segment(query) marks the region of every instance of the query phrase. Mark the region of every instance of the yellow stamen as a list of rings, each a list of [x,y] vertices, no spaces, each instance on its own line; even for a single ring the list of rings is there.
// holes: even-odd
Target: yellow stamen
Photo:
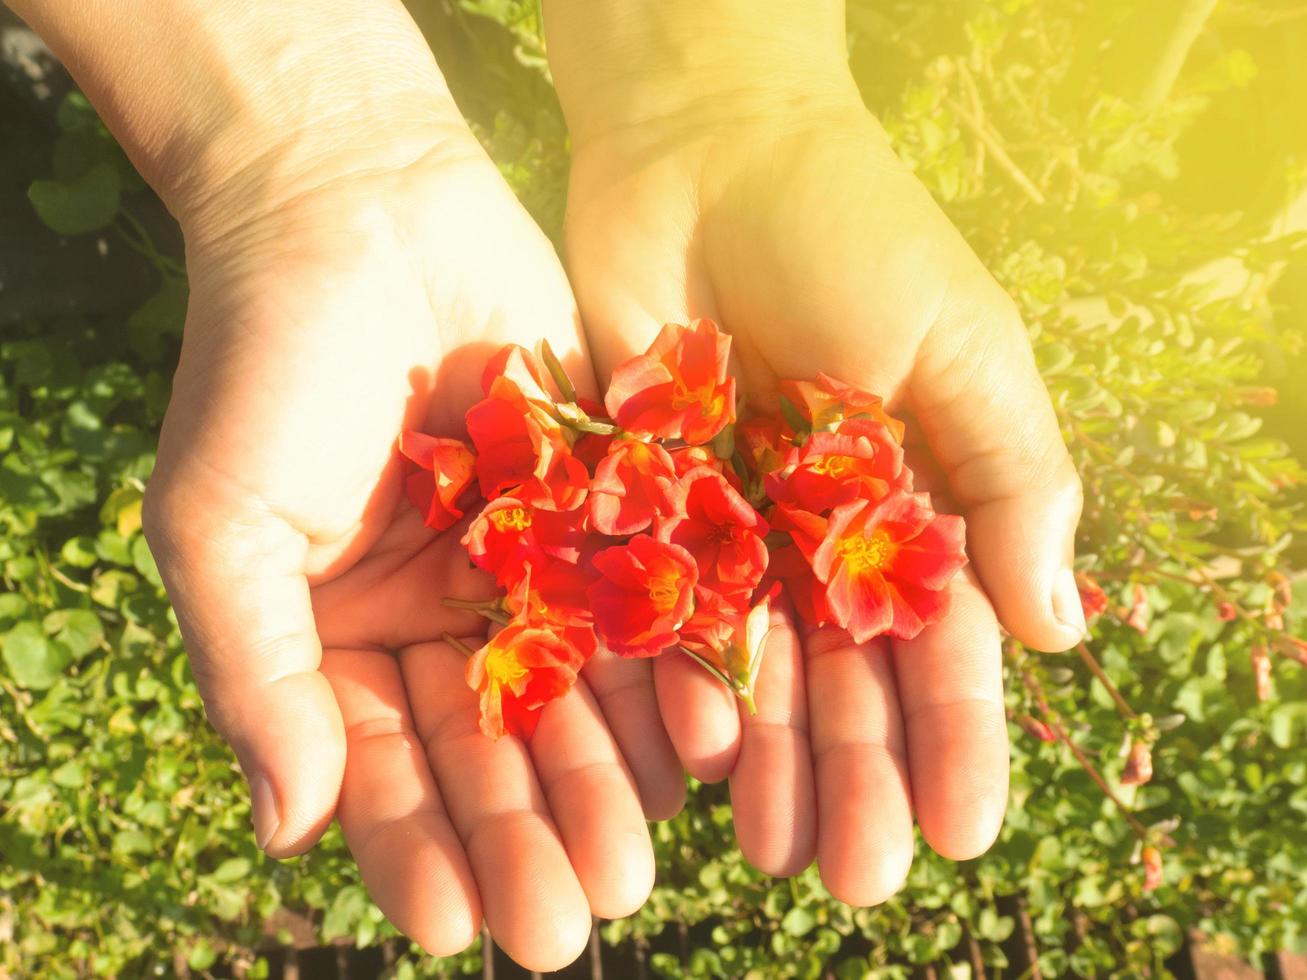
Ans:
[[[516,681],[521,679],[527,674],[527,670],[518,660],[511,650],[492,645],[486,657],[484,666],[491,685],[495,687],[511,686]]]
[[[811,468],[814,472],[837,479],[847,474],[852,468],[853,461],[850,457],[841,455],[828,455],[822,457],[812,464]]]
[[[837,552],[854,574],[860,574],[870,570],[883,568],[892,556],[895,546],[889,534],[884,529],[877,529],[869,537],[861,535],[851,536],[842,539],[837,547]]]
[[[520,532],[531,527],[532,523],[532,515],[524,507],[516,506],[493,512],[490,516],[490,520],[501,533],[511,530]]]
[[[649,595],[657,611],[664,614],[669,612],[675,607],[680,595],[680,590],[678,585],[679,577],[676,573],[672,572],[651,579],[649,586]]]
[[[724,408],[724,396],[715,392],[715,386],[711,383],[696,389],[689,389],[680,378],[674,382],[672,404],[673,408],[680,410],[696,405],[700,406],[702,413],[707,416],[720,415]]]

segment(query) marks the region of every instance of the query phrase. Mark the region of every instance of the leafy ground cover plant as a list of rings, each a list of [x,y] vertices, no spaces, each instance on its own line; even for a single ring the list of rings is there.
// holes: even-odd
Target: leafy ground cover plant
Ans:
[[[983,858],[957,866],[920,849],[905,891],[879,909],[853,910],[829,899],[814,872],[777,882],[751,871],[735,849],[723,790],[695,786],[685,813],[655,830],[660,882],[642,913],[604,926],[608,941],[644,944],[687,925],[688,955],[659,954],[649,964],[662,977],[905,977],[916,965],[995,970],[1007,960],[1016,919],[1027,917],[1044,976],[1154,973],[1192,927],[1247,955],[1307,943],[1307,802],[1304,542],[1302,336],[1307,265],[1293,227],[1307,167],[1289,121],[1304,103],[1285,60],[1307,23],[1295,3],[1224,4],[1197,33],[1139,22],[1138,4],[1079,0],[851,3],[851,53],[867,98],[908,160],[1021,306],[1087,489],[1079,561],[1092,635],[1081,650],[1054,657],[1006,647],[1014,767],[1008,819],[999,843]],[[85,104],[73,96],[52,139],[32,129],[5,143],[4,179],[22,183],[37,214],[60,234],[98,234],[155,269],[159,289],[134,311],[8,323],[0,340],[0,655],[0,971],[19,976],[134,975],[208,969],[222,956],[258,977],[265,924],[283,907],[309,912],[323,941],[345,936],[363,945],[390,934],[334,832],[309,856],[277,865],[257,853],[231,755],[208,730],[138,520],[186,297],[179,266],[144,236],[129,202],[136,179]],[[544,71],[536,6],[521,0],[462,0],[434,19],[478,52],[453,79],[484,140],[539,219],[557,230],[566,142]],[[470,974],[480,963],[477,950],[446,962],[407,956],[392,968],[397,976]],[[1231,145],[1229,119],[1256,120],[1255,168]],[[1131,37],[1152,54],[1114,54]]]

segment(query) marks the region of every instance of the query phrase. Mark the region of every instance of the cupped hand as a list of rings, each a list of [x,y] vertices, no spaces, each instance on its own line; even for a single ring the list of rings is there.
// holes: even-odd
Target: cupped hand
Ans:
[[[404,158],[381,165],[319,167],[295,179],[242,176],[183,221],[192,290],[180,364],[146,503],[146,531],[174,604],[210,719],[233,746],[250,781],[257,842],[278,857],[311,847],[335,814],[374,899],[397,927],[435,954],[452,954],[473,942],[484,918],[499,945],[530,969],[554,969],[580,955],[595,916],[629,915],[643,903],[653,882],[653,858],[644,816],[667,817],[681,806],[681,767],[661,727],[648,664],[594,660],[572,694],[548,706],[529,745],[509,736],[493,743],[478,731],[476,695],[464,684],[464,658],[447,634],[475,648],[486,633],[478,616],[442,606],[443,596],[485,597],[492,585],[471,567],[459,542],[463,526],[435,534],[405,498],[396,438],[405,427],[460,437],[463,411],[477,398],[484,361],[500,345],[548,339],[579,379],[591,376],[570,290],[553,250],[466,131],[407,141]]]
[[[914,817],[931,847],[958,860],[983,853],[998,832],[1006,803],[1008,762],[998,623],[1034,648],[1060,651],[1079,641],[1085,629],[1070,565],[1081,491],[1015,307],[891,147],[850,83],[787,94],[774,90],[745,100],[696,90],[680,110],[626,118],[610,126],[560,68],[557,76],[575,141],[566,230],[567,263],[599,375],[646,346],[663,322],[710,316],[730,331],[742,390],[765,406],[782,378],[806,379],[822,372],[884,397],[912,418],[908,459],[923,483],[965,514],[973,570],[955,582],[949,616],[910,641],[855,643],[839,629],[774,631],[758,683],[758,714],[739,713],[731,697],[687,658],[659,658],[654,675],[667,729],[691,773],[709,782],[730,775],[738,840],[747,858],[765,873],[794,874],[815,859],[832,894],[855,905],[879,903],[901,886],[912,859]],[[669,102],[661,95],[629,106]]]

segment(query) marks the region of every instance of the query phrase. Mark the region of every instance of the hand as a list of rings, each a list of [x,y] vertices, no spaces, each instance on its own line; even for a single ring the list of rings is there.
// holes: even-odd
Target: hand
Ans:
[[[707,782],[729,775],[738,837],[744,855],[764,873],[793,874],[815,859],[833,895],[859,906],[884,901],[902,884],[912,859],[914,814],[929,845],[945,856],[964,860],[985,851],[999,830],[1006,801],[1008,764],[998,621],[1023,642],[1044,650],[1063,650],[1082,638],[1084,625],[1070,564],[1081,493],[1017,311],[916,179],[897,158],[846,75],[804,71],[779,58],[756,57],[772,74],[756,89],[730,69],[732,53],[712,51],[717,74],[687,69],[707,47],[688,47],[670,73],[613,68],[606,85],[580,85],[565,8],[550,39],[559,91],[573,132],[574,153],[566,230],[568,266],[599,374],[646,346],[663,322],[709,315],[730,331],[742,389],[765,405],[780,378],[811,378],[821,371],[886,398],[915,417],[908,462],[948,494],[967,519],[974,574],[956,581],[950,615],[912,641],[855,644],[840,630],[774,632],[758,684],[758,714],[741,714],[730,696],[686,658],[660,658],[655,682],[668,731],[689,771]],[[749,13],[754,32],[768,16]]]
[[[463,410],[480,396],[480,369],[500,344],[546,339],[588,377],[571,294],[555,255],[469,135],[441,140],[403,166],[343,174],[305,193],[278,187],[279,205],[260,214],[187,227],[192,292],[184,347],[147,502],[147,532],[178,613],[210,719],[231,742],[251,780],[258,842],[276,856],[302,852],[323,830],[334,810],[374,898],[396,926],[433,952],[451,955],[475,939],[483,913],[497,941],[517,960],[535,969],[557,969],[583,950],[592,918],[627,915],[641,906],[653,882],[653,859],[639,796],[656,817],[679,809],[682,774],[658,720],[647,665],[597,660],[573,694],[548,707],[529,746],[509,737],[491,743],[477,728],[476,696],[463,681],[464,656],[441,639],[448,632],[478,647],[486,632],[478,616],[442,607],[441,596],[489,597],[494,584],[472,569],[459,542],[463,527],[433,534],[401,493],[405,467],[393,448],[403,427],[461,436]]]

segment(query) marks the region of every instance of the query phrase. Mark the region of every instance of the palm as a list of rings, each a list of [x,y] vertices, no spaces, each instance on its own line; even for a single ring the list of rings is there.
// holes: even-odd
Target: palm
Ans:
[[[732,332],[738,371],[749,396],[766,399],[781,378],[812,378],[821,370],[916,410],[929,434],[931,406],[948,395],[949,378],[936,379],[926,340],[962,290],[981,288],[983,271],[919,183],[893,155],[875,122],[861,111],[799,125],[746,121],[704,135],[631,130],[580,146],[574,161],[567,234],[569,267],[601,377],[615,362],[644,347],[661,322],[710,315]],[[947,856],[970,857],[985,849],[996,832],[1006,798],[1006,744],[996,622],[987,598],[970,580],[957,583],[950,617],[910,642],[855,645],[842,632],[828,629],[800,637],[789,627],[774,633],[759,682],[759,713],[737,722],[735,709],[690,666],[670,659],[655,668],[667,728],[693,773],[712,780],[730,771],[738,837],[747,857],[767,873],[793,874],[816,856],[832,893],[861,905],[883,900],[899,886],[911,860],[913,812],[930,844]],[[966,474],[954,466],[952,488],[965,490]]]
[[[491,585],[470,567],[459,543],[461,526],[435,535],[405,499],[395,437],[407,427],[457,436],[488,353],[505,343],[548,339],[581,378],[590,377],[569,289],[552,251],[483,158],[471,151],[466,161],[421,161],[401,172],[368,175],[300,197],[191,254],[191,321],[160,452],[156,492],[185,510],[163,521],[208,560],[205,567],[176,573],[179,617],[217,653],[195,667],[213,722],[230,737],[247,770],[280,772],[281,827],[270,849],[291,852],[312,843],[335,811],[376,901],[398,926],[434,952],[453,953],[474,939],[482,914],[502,946],[533,968],[555,968],[580,952],[592,915],[626,915],[641,904],[652,882],[652,859],[636,784],[653,812],[679,806],[680,770],[661,738],[648,673],[596,661],[574,694],[549,706],[529,747],[509,737],[493,744],[477,731],[475,697],[462,680],[464,659],[446,634],[476,645],[485,632],[479,617],[443,607],[440,597],[486,595]],[[229,654],[254,616],[274,626],[250,665]],[[247,584],[238,601],[221,592],[233,578]],[[604,719],[621,702],[617,741]]]

